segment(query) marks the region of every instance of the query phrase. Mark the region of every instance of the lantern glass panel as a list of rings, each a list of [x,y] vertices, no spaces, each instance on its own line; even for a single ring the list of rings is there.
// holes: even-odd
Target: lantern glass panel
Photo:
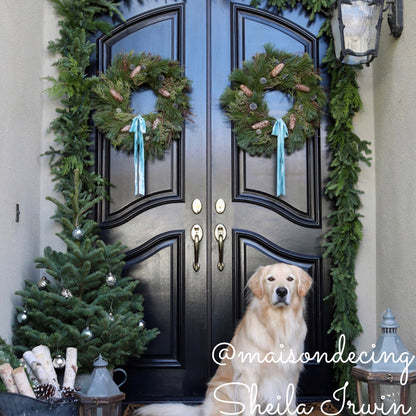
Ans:
[[[416,409],[416,384],[411,384],[410,389],[410,399],[411,413],[415,411]],[[407,410],[406,408],[405,410]]]
[[[332,31],[334,39],[334,44],[336,56],[344,63],[351,65],[365,64],[371,61],[377,54],[379,35],[383,10],[383,0],[340,0],[337,8],[331,21]],[[338,18],[341,17],[341,22]]]
[[[383,384],[377,385],[377,395],[376,393],[377,401],[377,406],[382,409],[382,414],[388,416],[396,416],[399,408],[401,395],[400,397],[401,386],[396,384]]]
[[[368,390],[368,386],[367,382],[363,381],[358,381],[358,391],[359,407],[362,407],[363,404],[367,405],[369,402]]]

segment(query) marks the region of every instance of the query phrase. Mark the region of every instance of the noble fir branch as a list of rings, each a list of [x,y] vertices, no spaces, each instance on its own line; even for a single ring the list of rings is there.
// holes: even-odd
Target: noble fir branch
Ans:
[[[157,335],[157,330],[146,330],[141,323],[143,316],[142,297],[137,293],[138,281],[122,274],[125,247],[121,243],[107,244],[99,238],[99,226],[92,218],[93,208],[104,196],[104,179],[93,170],[94,162],[91,152],[91,128],[89,124],[92,109],[91,92],[98,79],[86,77],[86,71],[95,46],[88,41],[89,36],[99,30],[105,31],[111,28],[99,19],[101,14],[119,14],[116,3],[110,0],[51,0],[60,18],[60,38],[49,43],[49,50],[58,56],[55,65],[59,75],[48,78],[52,83],[50,93],[61,100],[56,119],[49,126],[55,137],[55,144],[46,153],[59,197],[47,197],[56,207],[53,218],[61,227],[58,236],[67,247],[63,253],[46,246],[42,257],[35,259],[36,267],[44,270],[44,286],[27,279],[23,289],[17,292],[21,299],[21,306],[16,307],[17,314],[27,309],[27,319],[14,322],[13,339],[16,351],[21,353],[40,344],[48,345],[51,350],[64,355],[67,347],[78,347],[78,363],[81,371],[91,371],[93,361],[100,353],[107,357],[111,366],[123,365],[129,356],[139,356],[147,343]],[[111,271],[113,279],[107,277]]]

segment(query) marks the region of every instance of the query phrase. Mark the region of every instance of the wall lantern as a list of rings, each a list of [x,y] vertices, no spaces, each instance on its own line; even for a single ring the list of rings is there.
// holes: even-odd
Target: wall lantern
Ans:
[[[107,369],[108,362],[100,355],[94,362],[94,369],[87,383],[77,395],[80,403],[79,416],[120,416],[122,402],[125,397],[124,393],[120,392],[119,387],[113,380],[111,375]]]
[[[373,350],[361,359],[360,363],[351,370],[356,381],[358,405],[362,414],[402,416],[409,413],[411,390],[415,387],[416,379],[416,357],[408,351],[397,334],[398,325],[391,310],[387,309],[383,315],[383,321],[380,325],[382,332]],[[410,414],[415,414],[413,410]]]
[[[335,54],[338,61],[350,65],[359,65],[364,64],[368,65],[377,56],[378,52],[383,12],[389,10],[388,21],[392,35],[397,38],[401,35],[403,28],[403,0],[386,0],[386,8],[384,8],[385,0],[338,0],[331,18],[331,24],[334,41]]]

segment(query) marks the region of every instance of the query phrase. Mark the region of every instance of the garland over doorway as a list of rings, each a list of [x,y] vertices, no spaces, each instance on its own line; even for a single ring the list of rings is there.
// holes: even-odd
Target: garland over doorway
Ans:
[[[353,117],[362,107],[356,79],[356,67],[340,64],[336,62],[331,28],[329,18],[331,8],[335,6],[336,0],[267,0],[267,6],[277,13],[300,4],[305,8],[311,21],[315,19],[316,14],[321,13],[329,17],[322,24],[319,35],[327,37],[330,43],[324,61],[331,79],[329,98],[329,114],[332,120],[327,130],[327,142],[332,154],[332,160],[329,170],[329,180],[325,189],[325,195],[333,204],[333,209],[328,218],[330,229],[324,237],[325,256],[331,259],[332,290],[328,298],[333,304],[333,316],[329,333],[335,337],[337,351],[341,335],[345,335],[346,345],[344,351],[344,359],[355,350],[353,342],[363,329],[357,316],[355,262],[362,239],[362,226],[359,210],[361,206],[360,196],[361,192],[357,187],[362,161],[369,166],[370,143],[359,138],[353,131]],[[351,398],[355,396],[353,379],[351,375],[352,363],[334,363],[335,378],[339,387],[349,382],[348,393]],[[260,4],[262,0],[252,0],[251,4],[256,7]]]
[[[362,224],[360,220],[360,192],[357,188],[361,162],[369,163],[369,143],[360,139],[352,130],[352,121],[355,114],[361,109],[362,103],[359,95],[355,69],[353,67],[336,64],[329,18],[321,26],[320,35],[328,37],[330,44],[324,61],[331,79],[331,86],[329,96],[329,111],[332,121],[327,133],[327,142],[333,155],[325,194],[333,203],[334,208],[328,219],[330,230],[326,235],[324,244],[325,255],[331,258],[332,291],[329,298],[333,303],[334,314],[329,332],[336,337],[337,343],[341,335],[345,335],[346,342],[345,357],[355,350],[353,342],[362,330],[357,314],[356,295],[355,291],[357,284],[354,273],[355,262],[362,238]],[[327,13],[337,0],[268,0],[268,7],[278,13],[290,7],[294,7],[300,4],[306,9],[312,21],[317,13]],[[105,8],[114,13],[116,2],[105,0],[77,0],[75,5],[73,0],[51,0],[59,10],[60,14],[68,21],[72,21],[78,8]],[[92,154],[81,155],[85,162],[78,166],[79,160],[74,155],[66,154],[64,158],[51,163],[52,173],[56,175],[63,171],[67,172],[76,167],[81,168],[80,172],[87,172],[92,163]],[[335,367],[336,382],[342,387],[348,380],[353,387],[350,372],[351,364],[338,363]],[[101,195],[102,179],[97,177],[90,178],[86,174],[86,190],[91,193],[91,199]],[[88,32],[101,29],[94,14],[86,14],[84,19],[79,19],[79,24]],[[83,96],[75,97],[83,107],[85,115],[92,109],[90,103],[89,88]],[[70,63],[73,68],[85,68],[85,56],[74,57]],[[77,95],[78,88],[71,89],[71,84],[80,80],[67,78],[67,89]],[[70,37],[59,41],[59,47],[64,48],[66,42],[71,42]],[[84,122],[80,127],[84,140],[87,126]],[[79,41],[89,45],[91,55],[94,50],[85,38]],[[252,0],[252,6],[258,6],[261,0]],[[78,135],[73,135],[73,140],[77,140]],[[55,149],[50,154],[54,155]]]

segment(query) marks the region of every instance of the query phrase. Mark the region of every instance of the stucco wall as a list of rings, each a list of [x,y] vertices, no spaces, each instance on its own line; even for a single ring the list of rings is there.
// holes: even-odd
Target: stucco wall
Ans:
[[[400,325],[399,334],[407,347],[416,354],[416,320],[415,283],[416,265],[415,261],[416,223],[415,211],[416,203],[416,126],[416,82],[415,78],[416,58],[415,40],[416,36],[416,2],[412,0],[404,0],[404,32],[398,40],[389,35],[389,28],[385,20],[379,56],[374,63],[374,89],[377,209],[377,311],[379,316],[387,307],[391,307],[397,315]]]
[[[0,279],[1,294],[0,307],[0,336],[9,340],[11,333],[11,322],[13,314],[14,291],[21,288],[23,279],[33,276],[34,257],[38,255],[39,240],[40,198],[40,141],[42,133],[42,84],[41,80],[43,60],[43,1],[11,0],[3,0],[0,15],[0,48],[1,54],[0,75],[0,147],[0,262],[1,266]],[[16,204],[20,205],[21,214],[19,223],[15,221]]]

